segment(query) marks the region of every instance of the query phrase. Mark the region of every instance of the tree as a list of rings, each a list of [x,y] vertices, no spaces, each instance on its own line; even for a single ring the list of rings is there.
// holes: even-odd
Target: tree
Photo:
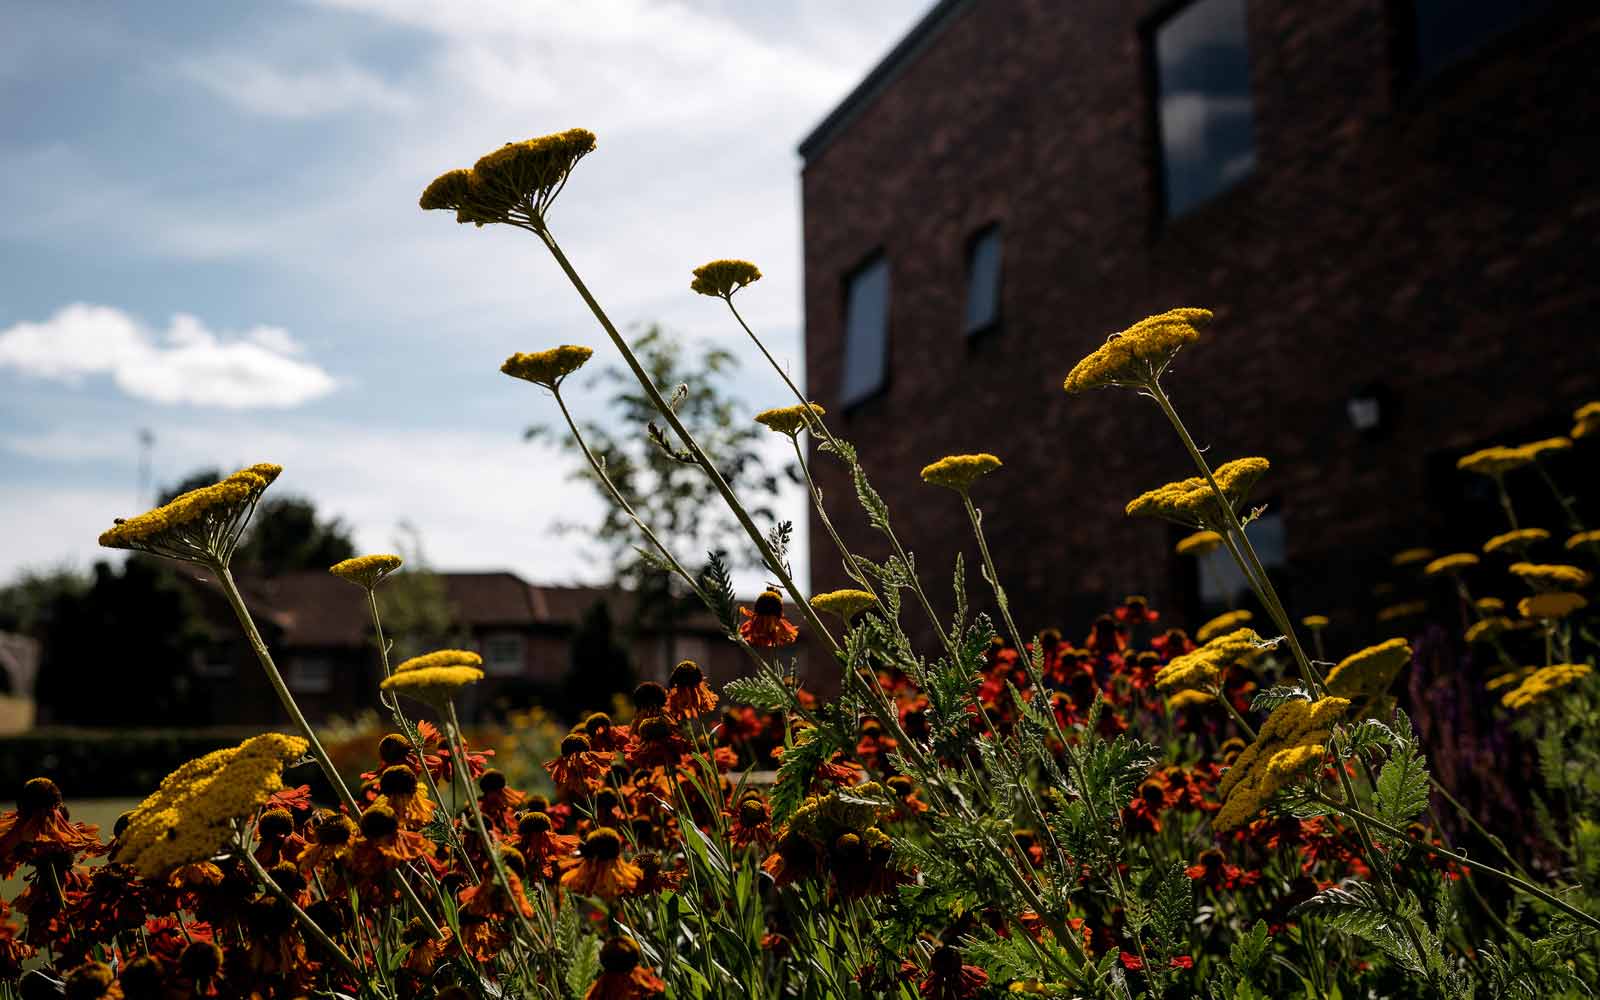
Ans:
[[[0,588],[0,630],[41,638],[49,629],[54,618],[60,611],[63,602],[79,598],[88,590],[92,582],[91,576],[68,564],[45,570],[23,569],[12,582]]]
[[[432,568],[425,555],[420,531],[408,521],[399,525],[400,537],[395,540],[395,549],[403,561],[402,569],[386,578],[376,592],[386,638],[393,642],[392,663],[434,648],[457,645],[465,638],[454,607],[449,600],[444,581]]]
[[[298,570],[324,569],[357,553],[348,527],[338,518],[324,520],[318,517],[314,502],[304,496],[268,496],[257,507],[246,535],[234,555],[233,567],[271,577]],[[164,492],[160,502],[164,503],[181,493],[217,482],[223,476],[216,468],[193,473],[176,486]]]
[[[628,652],[617,640],[608,604],[599,599],[584,612],[570,642],[570,668],[563,680],[560,692],[561,707],[567,718],[576,722],[584,711],[606,707],[615,693],[631,691],[637,680]]]

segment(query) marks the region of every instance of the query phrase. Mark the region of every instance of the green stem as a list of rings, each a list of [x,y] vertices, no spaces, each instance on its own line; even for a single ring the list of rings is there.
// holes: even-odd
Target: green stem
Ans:
[[[288,908],[305,935],[317,943],[349,974],[358,980],[363,979],[361,968],[284,892],[263,868],[240,839],[237,843],[239,856],[243,859],[266,890]]]

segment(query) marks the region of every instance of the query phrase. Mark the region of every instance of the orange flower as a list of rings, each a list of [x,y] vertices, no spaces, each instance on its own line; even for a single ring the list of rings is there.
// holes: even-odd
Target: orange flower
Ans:
[[[487,872],[483,881],[462,891],[460,897],[462,911],[486,919],[504,919],[519,911],[524,917],[532,918],[535,912],[523,889],[522,876],[526,874],[526,862],[524,856],[514,848],[501,845],[500,851],[511,898],[500,886],[492,871]]]
[[[667,707],[669,712],[679,719],[695,718],[713,711],[718,703],[717,695],[707,685],[703,671],[694,660],[682,660],[670,674]]]
[[[619,937],[608,940],[603,946],[600,953],[601,974],[585,994],[584,1000],[654,1000],[665,995],[665,983],[650,970],[640,965],[641,955],[637,944],[630,939]]]
[[[613,755],[611,751],[598,752],[592,750],[588,736],[580,732],[573,732],[564,738],[561,745],[561,756],[543,765],[559,789],[571,795],[588,795],[603,786],[605,776],[610,767]]]
[[[772,838],[770,807],[761,792],[752,789],[744,792],[740,798],[735,809],[730,814],[729,834],[733,844],[740,846],[756,843],[765,843]]]
[[[348,858],[358,832],[356,825],[349,817],[336,813],[326,812],[312,829],[312,841],[299,855],[298,862],[302,870],[308,874]]]
[[[105,853],[107,848],[98,840],[98,827],[70,822],[64,809],[61,791],[49,778],[37,777],[25,783],[16,811],[0,814],[0,876],[10,877],[22,863],[35,863],[49,855],[96,855]]]
[[[544,879],[550,879],[556,876],[560,863],[568,858],[576,851],[579,841],[577,836],[554,833],[551,817],[543,811],[529,811],[522,814],[518,822],[515,844],[531,865],[536,875]]]
[[[579,858],[569,864],[561,880],[562,886],[575,893],[613,899],[636,888],[643,876],[642,869],[621,857],[623,840],[617,831],[608,827],[599,827],[588,834],[579,850]]]
[[[402,828],[394,810],[383,804],[375,804],[364,811],[359,824],[361,837],[351,850],[351,868],[368,878],[430,856],[429,842],[417,832]]]
[[[436,807],[418,781],[417,775],[407,764],[397,764],[389,766],[380,774],[378,785],[380,795],[375,804],[383,804],[391,808],[402,825],[408,829],[418,829],[426,825],[432,818]]]
[[[746,620],[739,627],[739,633],[751,646],[759,648],[771,648],[795,644],[798,638],[798,628],[783,617],[782,597],[775,591],[768,589],[757,598],[754,611],[741,606],[739,610]]]

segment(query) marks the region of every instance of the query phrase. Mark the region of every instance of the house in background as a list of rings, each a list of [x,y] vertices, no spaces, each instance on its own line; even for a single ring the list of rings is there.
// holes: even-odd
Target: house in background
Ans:
[[[0,735],[25,731],[34,724],[36,712],[34,690],[39,668],[41,651],[39,641],[26,636],[0,630]]]
[[[1128,499],[1194,469],[1156,407],[1127,390],[1067,398],[1062,377],[1110,333],[1173,306],[1206,306],[1217,315],[1202,344],[1183,352],[1165,381],[1189,427],[1215,461],[1262,454],[1274,463],[1253,500],[1267,507],[1251,534],[1295,607],[1364,629],[1385,597],[1369,595],[1374,568],[1406,546],[1473,547],[1504,527],[1486,485],[1456,473],[1453,459],[1471,448],[1566,433],[1573,408],[1600,395],[1595,264],[1600,246],[1600,91],[1593,85],[1600,12],[1594,4],[1545,0],[1078,0],[941,0],[799,147],[802,158],[806,356],[809,390],[859,452],[925,574],[945,580],[957,551],[973,547],[960,503],[919,483],[919,467],[947,453],[994,451],[1006,465],[975,490],[1000,572],[1027,628],[1082,624],[1131,592],[1193,617],[1223,605],[1242,588],[1237,576],[1203,581],[1194,563],[1171,553],[1177,531],[1123,516]],[[814,467],[835,524],[858,552],[884,555],[839,464],[819,454]],[[814,588],[846,586],[825,531],[811,531]]]

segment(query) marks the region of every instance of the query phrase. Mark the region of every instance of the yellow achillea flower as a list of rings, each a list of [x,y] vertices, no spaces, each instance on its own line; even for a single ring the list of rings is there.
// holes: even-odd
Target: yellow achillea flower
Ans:
[[[1542,593],[1518,601],[1518,612],[1523,618],[1530,619],[1559,620],[1587,606],[1588,602],[1582,595],[1570,592],[1558,591]]]
[[[1126,508],[1127,516],[1152,516],[1186,525],[1224,527],[1227,519],[1205,477],[1189,477],[1146,492],[1129,503]],[[1245,499],[1255,484],[1270,468],[1269,460],[1259,457],[1246,457],[1225,463],[1213,471],[1215,481],[1230,505],[1235,507]]]
[[[1538,564],[1527,562],[1516,562],[1509,567],[1510,571],[1532,586],[1556,589],[1571,589],[1586,586],[1592,579],[1592,575],[1579,567],[1563,564]]]
[[[1288,701],[1274,710],[1262,727],[1255,742],[1246,748],[1223,775],[1217,789],[1225,802],[1213,819],[1213,829],[1219,832],[1237,828],[1255,816],[1279,790],[1291,783],[1322,757],[1323,747],[1333,728],[1349,707],[1349,700],[1337,697],[1326,697],[1314,703],[1301,700]]]
[[[842,589],[813,596],[810,601],[812,607],[821,612],[836,614],[847,622],[857,614],[877,604],[877,600],[871,593],[856,589]]]
[[[1301,618],[1301,624],[1308,629],[1315,630],[1325,628],[1330,624],[1330,620],[1327,616],[1321,615],[1309,615]]]
[[[1143,385],[1154,382],[1181,348],[1198,340],[1200,329],[1209,323],[1213,315],[1209,310],[1194,308],[1178,308],[1143,320],[1120,333],[1112,334],[1103,345],[1078,363],[1064,380],[1063,387],[1066,392],[1076,394],[1090,389],[1121,385]]]
[[[1002,463],[996,456],[986,453],[947,456],[921,469],[921,478],[925,482],[965,493],[977,479],[1001,467]]]
[[[1157,672],[1155,682],[1159,690],[1173,692],[1188,690],[1216,690],[1226,670],[1232,665],[1250,660],[1275,644],[1267,642],[1251,629],[1241,628],[1223,635],[1217,635],[1195,650],[1175,657]]]
[[[1576,533],[1569,537],[1564,544],[1565,548],[1569,550],[1575,550],[1585,545],[1600,545],[1600,529],[1593,529]]]
[[[455,210],[458,222],[472,222],[480,226],[491,223],[505,223],[543,229],[543,217],[578,160],[595,148],[596,140],[593,133],[581,128],[508,144],[481,157],[470,170],[447,171],[428,185],[418,202],[423,210]]]
[[[703,295],[727,298],[742,288],[760,279],[762,275],[759,269],[752,263],[742,260],[725,259],[710,262],[694,269],[691,290]]]
[[[1431,560],[1434,556],[1434,550],[1427,548],[1417,547],[1403,550],[1395,554],[1390,561],[1392,566],[1401,567]]]
[[[1505,609],[1505,602],[1501,599],[1493,596],[1479,598],[1474,601],[1474,606],[1479,613],[1486,615],[1492,615],[1501,612]]]
[[[1515,469],[1527,465],[1533,460],[1533,456],[1516,448],[1504,446],[1493,446],[1465,455],[1457,461],[1457,469],[1494,478],[1498,478]]]
[[[396,673],[436,667],[450,667],[457,666],[478,667],[482,665],[481,655],[473,651],[457,649],[443,649],[407,659],[394,668]]]
[[[1402,667],[1412,660],[1412,650],[1405,638],[1393,638],[1384,642],[1361,650],[1340,661],[1326,676],[1326,685],[1329,693],[1346,698],[1381,695],[1387,690]]]
[[[1517,453],[1525,456],[1531,461],[1536,460],[1541,456],[1550,452],[1566,450],[1572,447],[1572,439],[1565,437],[1554,437],[1540,440],[1519,446],[1513,449]]]
[[[431,666],[398,671],[380,683],[380,688],[386,691],[394,691],[422,702],[434,705],[442,705],[460,688],[483,679],[483,670],[470,666]]]
[[[209,859],[225,845],[232,834],[232,822],[252,816],[282,784],[281,773],[284,764],[304,755],[309,744],[302,738],[278,734],[262,734],[235,747],[218,750],[186,763],[164,779],[155,791],[129,813],[126,826],[113,851],[113,860],[133,865],[146,877],[159,877],[182,864]]]
[[[1428,607],[1427,602],[1423,600],[1406,602],[1385,607],[1376,613],[1376,620],[1380,622],[1386,622],[1420,615],[1426,612]]]
[[[819,404],[809,402],[805,404],[765,410],[757,413],[753,419],[771,430],[791,437],[808,428],[811,420],[825,415],[825,409]]]
[[[331,574],[370,591],[389,574],[399,568],[402,563],[401,557],[393,554],[372,554],[347,559],[337,563],[328,569]]]
[[[1183,555],[1203,556],[1219,548],[1223,543],[1223,538],[1218,532],[1209,530],[1201,530],[1187,536],[1177,543],[1174,550],[1176,554]]]
[[[1541,528],[1522,528],[1496,535],[1484,543],[1483,550],[1487,555],[1503,550],[1518,551],[1549,538],[1551,533]]]
[[[1537,671],[1538,667],[1528,666],[1500,674],[1486,682],[1485,689],[1490,692],[1517,685]]]
[[[516,353],[505,360],[500,370],[505,374],[555,390],[564,378],[584,365],[592,357],[593,349],[574,345],[562,345],[557,347],[533,353]]]
[[[1504,632],[1514,628],[1515,624],[1511,619],[1503,616],[1491,616],[1474,623],[1467,628],[1464,637],[1468,643],[1487,642],[1497,637]]]
[[[1232,631],[1247,622],[1253,620],[1253,614],[1247,610],[1242,609],[1223,613],[1201,625],[1195,634],[1195,639],[1201,643],[1206,643],[1219,636]]]
[[[1424,575],[1432,577],[1447,574],[1458,573],[1465,569],[1478,565],[1479,559],[1477,555],[1470,553],[1454,553],[1431,560],[1424,569]]]
[[[186,492],[163,505],[132,518],[120,519],[97,539],[100,546],[149,552],[179,560],[200,563],[225,562],[229,559],[260,497],[281,472],[281,466],[263,463],[240,470],[215,484]]]
[[[1538,669],[1524,679],[1517,688],[1505,694],[1500,701],[1507,709],[1520,710],[1538,704],[1557,691],[1589,676],[1593,668],[1587,664],[1558,664]]]
[[[1569,436],[1574,439],[1580,439],[1600,434],[1600,401],[1592,401],[1578,408],[1573,414],[1575,425]]]
[[[1216,702],[1216,696],[1203,690],[1193,689],[1184,689],[1176,692],[1166,699],[1166,707],[1169,713],[1173,713],[1187,709],[1208,706]]]

